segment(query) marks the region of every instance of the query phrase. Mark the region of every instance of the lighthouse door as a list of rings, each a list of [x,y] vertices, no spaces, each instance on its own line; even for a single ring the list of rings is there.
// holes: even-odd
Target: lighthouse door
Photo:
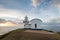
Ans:
[[[35,24],[35,28],[37,28],[37,24]]]

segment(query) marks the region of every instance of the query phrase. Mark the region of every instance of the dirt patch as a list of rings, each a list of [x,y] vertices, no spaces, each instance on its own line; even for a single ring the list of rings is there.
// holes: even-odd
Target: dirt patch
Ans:
[[[41,31],[33,30],[27,30],[24,32],[28,32],[37,33],[48,34],[56,34],[54,33],[45,31]]]

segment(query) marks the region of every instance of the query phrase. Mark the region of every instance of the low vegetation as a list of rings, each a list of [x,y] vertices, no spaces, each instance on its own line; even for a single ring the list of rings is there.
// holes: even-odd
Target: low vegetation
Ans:
[[[54,31],[48,30],[43,30],[48,32],[52,32]]]
[[[60,36],[60,32],[56,32],[59,34]]]

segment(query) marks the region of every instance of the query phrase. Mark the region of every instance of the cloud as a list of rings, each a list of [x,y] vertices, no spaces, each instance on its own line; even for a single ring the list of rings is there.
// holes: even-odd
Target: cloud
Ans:
[[[51,20],[50,21],[47,26],[48,26],[48,30],[49,29],[56,32],[60,32],[60,17],[56,17],[58,18],[55,18]]]
[[[49,5],[50,5],[51,1],[52,0],[30,0],[32,1],[32,5],[35,7],[37,7],[37,6],[41,7],[45,7]],[[39,6],[39,5],[40,5],[41,6]]]
[[[35,7],[37,7],[39,4],[41,0],[30,0],[32,1],[32,5]]]
[[[54,18],[49,21],[49,23],[54,23],[52,24],[59,23],[60,23],[60,16],[59,16],[55,18]]]
[[[60,0],[52,0],[51,2],[53,3],[51,5],[56,7],[60,13]]]
[[[50,21],[46,23],[42,23],[42,24],[41,28],[54,31],[55,32],[60,32],[60,17],[57,17],[50,20]]]
[[[56,4],[55,6],[57,7],[59,14],[60,12],[60,4]]]
[[[19,2],[18,2],[15,0],[0,0],[0,5],[2,5],[7,8],[19,8]]]
[[[39,14],[39,10],[45,9],[45,10],[50,7],[51,1],[52,0],[30,0],[33,2],[31,3],[33,7],[31,10],[32,13],[37,13],[38,12]]]
[[[31,4],[32,4],[33,8],[30,10],[30,13],[29,13],[31,16],[33,16],[33,17],[41,18],[44,22],[46,22],[56,17],[59,15],[59,12],[58,11],[60,11],[60,1],[59,0],[31,0],[32,2]],[[36,14],[38,14],[36,15]],[[55,6],[56,5],[56,6]],[[37,16],[38,15],[38,16]]]
[[[20,10],[12,9],[0,8],[0,17],[7,17],[16,18],[23,19],[24,15],[25,17],[25,12]]]
[[[55,6],[59,9],[60,5],[59,7],[60,3],[60,1],[58,0],[37,0],[35,6],[36,4],[36,8],[38,5],[38,9],[41,9],[39,10],[44,9],[45,9],[45,10],[50,7],[52,6],[56,7]],[[32,4],[33,4],[33,3],[32,2]]]

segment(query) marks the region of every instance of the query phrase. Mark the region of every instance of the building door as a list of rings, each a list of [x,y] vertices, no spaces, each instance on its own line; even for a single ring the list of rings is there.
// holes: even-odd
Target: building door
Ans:
[[[37,28],[37,24],[35,24],[35,28]]]

